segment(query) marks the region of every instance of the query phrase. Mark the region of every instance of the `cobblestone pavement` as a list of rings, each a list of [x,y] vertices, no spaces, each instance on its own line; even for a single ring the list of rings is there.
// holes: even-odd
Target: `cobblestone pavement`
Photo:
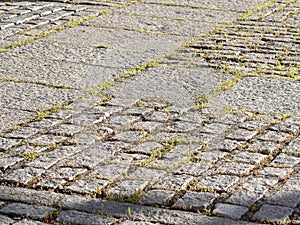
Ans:
[[[300,2],[296,0],[235,0],[227,1],[211,0],[147,0],[141,1],[119,0],[66,0],[46,1],[16,0],[0,2],[0,215],[0,225],[93,224],[132,225],[177,224],[231,225],[240,224],[300,224],[300,84],[300,49]]]

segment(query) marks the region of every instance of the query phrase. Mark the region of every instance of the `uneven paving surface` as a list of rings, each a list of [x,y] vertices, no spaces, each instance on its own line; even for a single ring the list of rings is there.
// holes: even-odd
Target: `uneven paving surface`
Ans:
[[[224,1],[188,0],[184,1],[154,0],[135,1],[75,0],[37,1],[20,0],[7,2],[0,0],[0,211],[0,225],[86,224],[139,225],[164,224],[234,224],[300,224],[300,73],[300,2],[296,0],[232,0]]]

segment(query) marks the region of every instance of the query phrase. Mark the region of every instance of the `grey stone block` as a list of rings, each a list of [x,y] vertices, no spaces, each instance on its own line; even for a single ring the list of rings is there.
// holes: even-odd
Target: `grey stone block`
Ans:
[[[4,138],[0,137],[0,151],[5,151],[22,142],[22,140],[21,139],[17,140],[19,139],[12,139]]]
[[[162,189],[178,191],[184,189],[188,188],[187,187],[193,179],[193,177],[192,176],[180,175],[168,175],[170,176],[165,176],[159,181],[154,184],[153,187],[158,189]]]
[[[284,154],[282,154],[282,153],[278,155],[271,163],[272,166],[277,167],[293,167],[299,163],[300,162],[300,158],[299,157],[291,156]]]
[[[98,18],[92,19],[84,23],[85,25],[100,26],[105,27],[109,26],[115,28],[121,28],[127,30],[131,30],[144,32],[157,33],[163,33],[171,35],[176,35],[194,37],[207,32],[210,30],[214,29],[217,25],[206,22],[202,22],[185,20],[171,20],[168,18],[162,18],[142,16],[127,15],[123,13],[113,12],[115,13],[105,15],[100,19]]]
[[[200,0],[174,0],[173,2],[176,7],[176,3],[177,4],[185,6],[190,6],[207,8],[223,10],[232,10],[237,11],[248,10],[248,9],[256,7],[264,3],[266,2],[263,0],[255,0],[250,2],[246,1],[247,2],[237,0],[229,1],[231,2],[226,2],[219,0],[210,1]],[[169,3],[169,0],[145,0],[145,2],[150,3]]]
[[[67,187],[67,190],[83,194],[92,194],[101,192],[101,190],[107,186],[108,186],[109,182],[106,180],[99,179],[93,178],[81,178],[83,179],[76,180],[71,186]]]
[[[168,5],[138,4],[134,4],[119,11],[125,13],[123,14],[135,15],[152,17],[167,18],[177,20],[186,20],[206,22],[229,22],[238,18],[240,14],[238,13],[227,11],[221,11],[205,9],[201,8],[185,7],[180,7],[179,5],[176,7]]]
[[[145,52],[165,53],[174,51],[178,46],[179,43],[183,43],[188,41],[189,37],[179,37],[175,35],[153,34],[149,34],[145,32],[138,32],[127,30],[122,30],[106,28],[102,28],[83,26],[80,26],[69,29],[63,31],[47,37],[44,40],[75,45],[81,45],[86,47],[99,48],[110,48],[120,50],[134,51]]]
[[[259,211],[254,214],[254,217],[258,220],[262,222],[277,223],[286,223],[293,212],[293,209],[283,206],[278,206],[266,204],[264,204],[259,210]]]
[[[163,145],[156,142],[152,142],[149,141],[145,142],[144,142],[136,146],[129,150],[129,152],[131,151],[135,152],[142,153],[149,155],[152,154],[153,150],[157,149],[158,148],[162,148],[163,146]]]
[[[192,162],[188,162],[174,171],[177,174],[183,174],[195,176],[199,176],[205,172],[209,170],[209,168],[213,165],[209,162],[198,162],[196,163]]]
[[[216,175],[206,176],[197,183],[196,188],[202,191],[212,191],[225,192],[232,186],[237,183],[239,179],[237,176],[225,175],[217,175],[219,174]]]
[[[55,211],[55,210],[56,209],[43,206],[36,206],[18,203],[13,203],[1,209],[0,210],[1,213],[7,214],[11,214],[19,216],[26,216],[39,219],[43,219],[47,217],[47,216]]]
[[[175,192],[174,191],[162,190],[156,189],[158,190],[151,190],[146,192],[139,200],[139,202],[143,204],[158,205],[163,205],[168,204],[169,201],[175,196]]]
[[[19,157],[3,156],[1,156],[0,159],[0,168],[1,170],[5,170],[15,165],[19,162],[23,161],[23,158]]]
[[[129,171],[128,176],[128,178],[133,179],[145,180],[152,181],[152,182],[160,178],[161,177],[165,176],[167,172],[166,171],[152,168],[142,167],[137,167],[131,174]]]
[[[108,191],[108,194],[111,195],[118,197],[129,197],[139,193],[145,189],[149,182],[150,181],[138,180],[124,180],[119,184]]]
[[[59,88],[49,87],[43,85],[24,83],[19,83],[0,81],[0,88],[6,91],[1,92],[0,97],[0,107],[7,107],[13,109],[36,112],[37,110],[42,111],[53,106],[64,103],[71,100],[75,97],[82,94],[81,92],[76,90]],[[14,63],[10,68],[14,68],[21,63]],[[24,67],[18,71],[22,71],[25,75]],[[19,79],[16,76],[15,79]],[[41,74],[41,71],[38,72]]]
[[[268,155],[260,154],[261,153],[244,152],[240,152],[234,157],[234,161],[242,163],[247,163],[256,165],[260,164],[266,160],[268,159]]]
[[[248,148],[249,151],[252,151],[264,154],[271,154],[275,152],[279,147],[279,144],[270,141],[254,140],[253,143],[250,144]]]
[[[226,174],[231,175],[242,176],[249,175],[251,171],[255,168],[255,165],[242,163],[228,162],[220,162],[217,167],[216,172],[220,174]]]
[[[60,212],[58,217],[57,217],[56,221],[63,223],[81,224],[86,225],[108,224],[113,224],[115,220],[112,218],[104,216],[93,214],[82,212],[77,211],[73,210],[67,210],[69,211],[64,211]]]
[[[128,165],[108,164],[106,165],[100,165],[96,167],[94,172],[91,174],[102,178],[113,180],[124,177],[128,172],[129,168],[129,166]]]
[[[2,179],[4,181],[12,182],[17,183],[24,185],[27,185],[29,182],[38,177],[41,176],[44,171],[44,170],[33,168],[25,167],[27,168],[22,169],[18,169],[13,171],[9,173],[4,175]]]
[[[213,193],[205,192],[197,192],[189,191],[183,195],[183,197],[176,201],[176,202],[173,206],[173,207],[187,210],[200,211],[208,209],[211,205],[215,199],[218,195]]]
[[[245,207],[241,206],[227,204],[219,203],[217,205],[216,203],[216,208],[213,210],[213,214],[214,213],[217,215],[228,217],[232,219],[240,219],[249,209]]]

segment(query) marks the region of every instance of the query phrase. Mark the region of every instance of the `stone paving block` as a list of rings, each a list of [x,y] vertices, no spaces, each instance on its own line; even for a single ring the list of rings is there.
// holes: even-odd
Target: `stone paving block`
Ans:
[[[201,132],[217,134],[222,134],[226,132],[230,127],[229,125],[218,123],[212,123],[210,124],[205,124],[201,129],[200,128]]]
[[[55,172],[51,172],[47,173],[47,177],[49,178],[56,179],[64,179],[68,181],[72,181],[74,180],[76,176],[81,175],[87,171],[87,169],[79,168],[73,168],[63,167],[55,170]]]
[[[48,128],[56,125],[62,122],[62,120],[58,119],[54,119],[50,118],[48,119],[43,119],[33,122],[29,123],[28,126],[41,129],[48,129]]]
[[[245,207],[241,206],[234,205],[228,204],[218,203],[217,205],[216,203],[216,207],[213,211],[213,213],[217,215],[222,216],[228,217],[234,219],[240,219],[249,209]]]
[[[274,193],[270,194],[269,198],[268,199],[268,203],[274,205],[278,205],[294,208],[297,206],[300,201],[300,191],[298,190],[279,190]]]
[[[222,123],[230,125],[234,125],[244,122],[246,120],[246,116],[237,114],[222,114],[218,116],[213,120],[215,122]]]
[[[235,130],[226,137],[227,138],[236,140],[241,141],[246,141],[252,139],[257,133],[256,131],[252,131],[244,129],[237,129]]]
[[[164,205],[168,203],[175,195],[175,191],[163,190],[155,189],[157,190],[150,190],[145,193],[139,200],[139,202],[143,204],[156,205]]]
[[[244,176],[249,175],[252,170],[253,170],[255,166],[250,164],[243,163],[229,162],[221,162],[217,165],[217,169],[216,172],[220,174],[234,175],[239,176]]]
[[[156,142],[146,141],[148,142],[144,142],[136,146],[129,150],[130,153],[131,151],[145,154],[150,155],[152,154],[153,150],[160,148],[164,147],[163,146],[163,145]]]
[[[76,180],[72,185],[67,187],[67,190],[83,194],[91,194],[98,193],[104,188],[109,185],[109,182],[106,180],[99,179],[93,178],[81,178],[83,179]]]
[[[197,161],[201,161],[215,163],[226,156],[228,153],[216,150],[208,150],[210,151],[206,151],[200,152],[193,156],[193,159]]]
[[[154,181],[160,178],[161,177],[165,176],[167,172],[166,171],[152,168],[142,167],[137,167],[134,171],[130,173],[129,171],[128,176],[128,178],[133,179],[146,180],[150,181]]]
[[[145,32],[137,32],[129,30],[122,30],[106,28],[102,28],[83,26],[85,27],[80,26],[69,29],[63,30],[63,31],[47,37],[44,40],[75,45],[81,45],[87,47],[97,48],[104,47],[121,50],[127,50],[143,52],[154,52],[165,53],[173,51],[178,47],[178,41],[183,42],[188,41],[189,38],[179,37],[175,35],[153,34],[149,34]]]
[[[280,124],[276,124],[269,126],[271,127],[268,127],[269,130],[273,130],[274,131],[287,133],[292,134],[296,134],[299,130],[299,125],[292,124],[278,123]]]
[[[229,90],[224,92],[210,101],[210,106],[222,106],[227,105],[236,108],[241,108],[250,110],[254,111],[271,112],[277,112],[295,114],[299,114],[299,108],[300,100],[296,97],[300,95],[300,91],[299,84],[292,81],[275,79],[267,78],[250,77],[246,77],[232,88]],[[275,93],[274,90],[278,90]]]
[[[58,179],[44,178],[46,179],[41,179],[37,184],[36,186],[40,188],[42,188],[46,190],[50,189],[51,190],[57,189],[62,190],[67,183],[67,181],[62,179]]]
[[[207,147],[212,150],[220,150],[228,152],[230,152],[234,150],[240,146],[243,142],[236,140],[227,139],[221,140],[221,141],[215,138],[214,138],[207,143]]]
[[[138,180],[124,180],[119,184],[108,191],[108,195],[111,195],[117,197],[129,197],[134,195],[137,194],[145,189],[149,182],[150,181]]]
[[[300,158],[299,157],[291,156],[284,154],[283,155],[282,153],[278,155],[271,163],[272,166],[277,167],[293,167],[298,164],[299,164],[300,160]]]
[[[49,130],[48,133],[50,134],[62,136],[74,136],[75,134],[80,132],[82,128],[79,126],[74,125],[70,124],[62,124],[60,125],[55,127]]]
[[[4,225],[9,225],[13,223],[14,221],[14,220],[6,216],[2,215],[0,215],[0,223]]]
[[[117,141],[121,141],[129,143],[136,144],[140,143],[144,140],[145,140],[148,134],[146,131],[124,131],[112,137],[112,140]]]
[[[0,123],[0,132],[3,132],[8,129],[25,121],[28,121],[32,119],[35,115],[35,113],[33,112],[26,111],[14,109],[9,109],[0,107],[1,118]]]
[[[170,125],[166,127],[166,130],[169,132],[180,132],[185,133],[192,132],[192,131],[197,129],[198,127],[198,125],[194,123],[179,121],[181,122],[174,122],[170,124]]]
[[[25,139],[38,133],[39,131],[39,129],[31,127],[22,127],[9,133],[5,133],[4,136],[4,137],[9,138]]]
[[[23,185],[27,185],[30,182],[38,177],[40,177],[44,171],[44,170],[33,168],[25,167],[27,168],[14,170],[14,171],[7,174],[5,174],[1,180],[4,181],[18,183]]]
[[[255,120],[248,120],[250,121],[246,121],[240,124],[237,125],[241,128],[243,128],[249,130],[257,130],[257,131],[263,128],[263,127],[267,126],[267,123],[263,121]]]
[[[127,165],[109,164],[107,165],[100,165],[96,167],[94,172],[91,175],[97,176],[101,178],[110,179],[108,180],[113,180],[124,177],[128,172],[129,168],[129,166]]]
[[[232,186],[237,183],[239,179],[237,176],[226,175],[222,175],[216,174],[218,175],[214,175],[206,176],[199,181],[196,186],[196,189],[199,190],[203,191],[207,191],[216,192],[214,191],[221,192],[225,192]]]
[[[202,211],[208,209],[211,205],[218,195],[213,193],[205,192],[200,192],[188,191],[178,200],[176,202],[173,206],[173,207],[181,209],[197,211]]]
[[[184,189],[186,189],[189,184],[193,181],[193,177],[192,176],[180,175],[168,175],[170,176],[165,176],[159,181],[154,184],[153,187],[158,189],[162,189],[178,191]]]
[[[226,200],[226,203],[228,203],[242,206],[250,208],[253,204],[259,200],[264,196],[264,192],[255,192],[244,190],[239,190],[235,192]]]
[[[43,85],[24,83],[18,83],[12,82],[0,81],[0,87],[3,91],[0,95],[0,107],[7,107],[11,109],[15,109],[34,112],[43,110],[68,101],[81,94],[77,90],[48,87]],[[14,68],[21,63],[17,63],[9,68]],[[24,71],[24,67],[18,71]],[[18,79],[15,76],[14,79]]]
[[[293,170],[292,168],[286,168],[270,167],[264,167],[257,173],[260,175],[262,175],[266,177],[276,177],[281,180],[285,179],[290,174],[294,171]]]
[[[55,211],[55,210],[56,209],[43,206],[38,206],[30,205],[19,203],[12,203],[1,209],[0,210],[1,213],[8,214],[8,215],[11,214],[18,216],[27,216],[32,218],[43,219]]]
[[[171,20],[167,18],[162,18],[142,16],[138,16],[128,15],[120,12],[115,12],[101,17],[101,21],[99,18],[92,19],[84,23],[84,25],[95,26],[118,28],[143,32],[155,33],[172,35],[176,35],[194,37],[203,34],[216,27],[216,25],[207,22],[203,22],[184,20]],[[176,28],[180,27],[180,29]]]
[[[1,170],[5,170],[9,168],[10,168],[15,165],[19,162],[23,161],[23,158],[19,157],[5,156],[0,156],[0,168]]]
[[[234,158],[234,161],[242,163],[247,163],[257,165],[262,163],[269,158],[267,157],[269,156],[262,154],[258,153],[244,152],[240,152],[242,153],[238,153]]]
[[[200,0],[174,0],[172,1],[175,6],[178,4],[178,5],[187,6],[194,6],[195,8],[200,7],[213,9],[226,10],[232,10],[237,11],[248,10],[249,8],[253,8],[262,4],[266,2],[263,0],[255,0],[250,2],[246,1],[247,2],[237,0],[229,1],[231,2],[226,2],[219,0],[210,1]],[[169,3],[169,0],[146,0],[143,2],[150,3]]]
[[[289,137],[289,134],[281,132],[274,131],[270,130],[268,130],[266,131],[262,134],[257,137],[258,139],[262,140],[267,141],[282,142]]]
[[[123,115],[125,116],[121,115],[123,116],[117,116],[111,117],[110,122],[114,124],[122,125],[123,126],[127,125],[128,126],[140,120],[140,117],[134,116],[129,116]]]
[[[293,141],[289,143],[284,147],[283,152],[289,155],[292,155],[299,156],[300,148],[300,141],[295,141],[297,140]]]
[[[237,13],[227,11],[207,10],[207,9],[183,7],[177,6],[164,5],[142,4],[137,4],[121,9],[123,10],[119,10],[125,14],[144,16],[153,17],[165,17],[170,19],[181,20],[186,20],[206,22],[229,22],[238,18],[239,14]],[[220,17],[222,18],[220,21]]]
[[[173,172],[177,174],[182,174],[195,176],[199,176],[205,172],[209,170],[209,168],[213,165],[209,162],[198,162],[196,163],[192,162],[188,162]]]
[[[112,218],[95,214],[85,213],[86,212],[81,212],[74,210],[67,210],[69,211],[64,211],[60,212],[56,220],[58,222],[64,223],[79,224],[88,225],[107,224],[113,224],[115,220]]]
[[[279,148],[279,144],[270,141],[254,140],[254,142],[249,145],[248,150],[264,154],[271,154],[275,152]]]
[[[130,165],[128,164],[135,165],[140,165],[146,161],[149,157],[149,156],[141,154],[127,153],[118,153],[120,154],[116,155],[109,159],[109,163],[117,164],[121,164]]]
[[[60,136],[46,135],[42,135],[32,139],[29,139],[29,144],[35,145],[38,146],[48,146],[52,145],[53,146],[57,144],[61,143],[67,140],[68,138],[64,136]]]
[[[261,222],[278,223],[286,223],[289,219],[289,215],[290,217],[293,212],[293,209],[283,206],[277,206],[266,204],[264,204],[259,210],[259,211],[254,214],[254,217]]]
[[[0,137],[0,151],[5,151],[10,148],[22,142],[22,140],[18,139],[20,140],[16,139],[12,139],[4,138]]]

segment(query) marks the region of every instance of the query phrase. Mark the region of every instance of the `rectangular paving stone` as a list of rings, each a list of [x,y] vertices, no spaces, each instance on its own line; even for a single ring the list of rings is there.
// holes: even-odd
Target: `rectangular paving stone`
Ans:
[[[298,97],[300,94],[300,83],[288,80],[283,80],[267,78],[255,77],[245,77],[238,83],[232,88],[215,97],[210,101],[209,106],[222,106],[226,105],[235,108],[241,108],[255,111],[268,112],[275,112],[295,114],[299,114],[299,110],[300,100]]]
[[[223,216],[234,219],[240,219],[249,209],[246,207],[235,205],[219,203],[215,205],[217,206],[216,207],[213,211],[214,214],[221,216]]]
[[[20,139],[14,139],[4,138],[0,137],[0,151],[5,151],[22,142],[22,140]]]
[[[102,28],[83,26],[85,27],[80,26],[69,29],[67,29],[53,35],[46,37],[44,40],[75,45],[79,44],[86,47],[101,48],[110,48],[120,50],[146,52],[165,53],[174,51],[178,46],[181,43],[187,42],[189,38],[179,37],[175,35],[153,34],[149,34],[145,32],[138,32],[127,30],[122,30],[106,28]]]
[[[185,189],[193,179],[193,177],[184,175],[170,175],[168,176],[164,176],[160,181],[156,182],[153,186],[154,188],[170,190],[178,191],[182,189]]]
[[[33,111],[31,112],[41,111],[59,104],[69,101],[81,93],[78,91],[69,89],[55,88],[47,86],[35,84],[10,82],[0,81],[0,88],[3,90],[0,94],[0,107],[7,107],[11,109]],[[8,68],[16,68],[17,66],[22,64],[15,63]],[[24,75],[25,68],[18,70]],[[4,63],[0,65],[9,66],[5,63]],[[17,79],[17,77],[12,77],[8,77]]]
[[[145,193],[139,200],[139,202],[143,204],[156,205],[163,205],[168,204],[169,201],[175,196],[175,192],[173,191],[166,190],[154,189],[155,190],[150,190]]]
[[[177,208],[187,210],[198,211],[202,211],[209,208],[213,202],[218,195],[214,193],[204,192],[200,192],[188,191],[178,200],[177,200],[173,206],[175,208]]]
[[[217,169],[216,172],[220,174],[224,174],[242,176],[249,175],[252,170],[253,170],[255,166],[251,164],[240,163],[230,162],[221,162],[217,165]]]
[[[81,178],[83,179],[76,180],[72,185],[67,187],[67,190],[78,193],[83,194],[91,194],[100,193],[102,189],[109,185],[109,182],[106,180],[99,179],[93,178]]]
[[[40,177],[44,171],[44,170],[39,169],[35,168],[31,168],[27,167],[28,168],[14,170],[13,172],[6,174],[0,179],[3,181],[18,183],[23,185],[27,185],[30,182],[38,177]]]
[[[2,215],[0,215],[0,223],[4,225],[9,225],[13,223],[15,221],[9,217]]]
[[[149,182],[150,181],[138,180],[124,180],[119,184],[108,191],[108,195],[111,195],[116,197],[125,198],[132,196],[139,193],[145,189]]]
[[[91,174],[100,178],[104,178],[106,179],[113,180],[124,177],[128,172],[129,168],[129,166],[127,165],[110,164],[106,165],[100,165],[96,167],[94,172]]]
[[[0,213],[8,214],[8,215],[12,214],[18,216],[27,216],[33,218],[42,219],[46,218],[49,214],[53,213],[55,210],[56,209],[47,207],[43,206],[40,206],[30,205],[19,203],[14,203],[10,204],[1,209],[0,208]]]
[[[166,18],[162,18],[142,16],[138,16],[128,15],[124,13],[119,12],[115,12],[98,18],[92,19],[84,23],[84,25],[89,25],[101,27],[108,27],[119,28],[129,30],[133,30],[137,31],[155,33],[159,33],[171,35],[176,35],[194,37],[207,32],[210,30],[214,29],[217,25],[206,22],[202,22],[185,20],[173,20]]]
[[[197,190],[215,192],[223,192],[227,191],[230,187],[237,183],[240,177],[228,175],[221,175],[217,174],[215,175],[206,176],[202,179],[196,184],[196,188]]]
[[[144,4],[135,4],[128,7],[122,9],[119,11],[124,13],[124,14],[144,16],[153,17],[159,17],[172,19],[177,20],[186,20],[206,22],[229,22],[233,20],[237,19],[240,14],[238,13],[228,11],[214,10],[198,8],[175,6],[168,5]]]
[[[66,223],[77,224],[90,225],[105,224],[110,225],[108,224],[112,224],[116,221],[112,218],[95,214],[88,213],[76,211],[77,210],[67,210],[69,211],[64,211],[60,212],[56,220],[57,222]]]
[[[293,167],[298,164],[299,164],[300,160],[300,158],[299,157],[291,156],[284,154],[283,155],[282,153],[278,155],[271,163],[272,166],[277,167]]]
[[[257,220],[261,222],[278,223],[286,223],[289,219],[289,215],[290,217],[293,212],[293,209],[283,206],[278,206],[266,204],[264,204],[259,210],[259,211],[254,214],[254,216]]]
[[[229,2],[225,2],[221,0],[208,1],[204,0],[173,0],[174,5],[179,4],[179,5],[188,6],[200,7],[207,8],[223,10],[232,10],[237,11],[248,10],[251,8],[253,8],[262,4],[266,2],[263,0],[255,0],[250,2],[248,1],[244,1],[234,0]],[[168,3],[171,1],[167,0],[146,0],[143,2],[152,3]]]

